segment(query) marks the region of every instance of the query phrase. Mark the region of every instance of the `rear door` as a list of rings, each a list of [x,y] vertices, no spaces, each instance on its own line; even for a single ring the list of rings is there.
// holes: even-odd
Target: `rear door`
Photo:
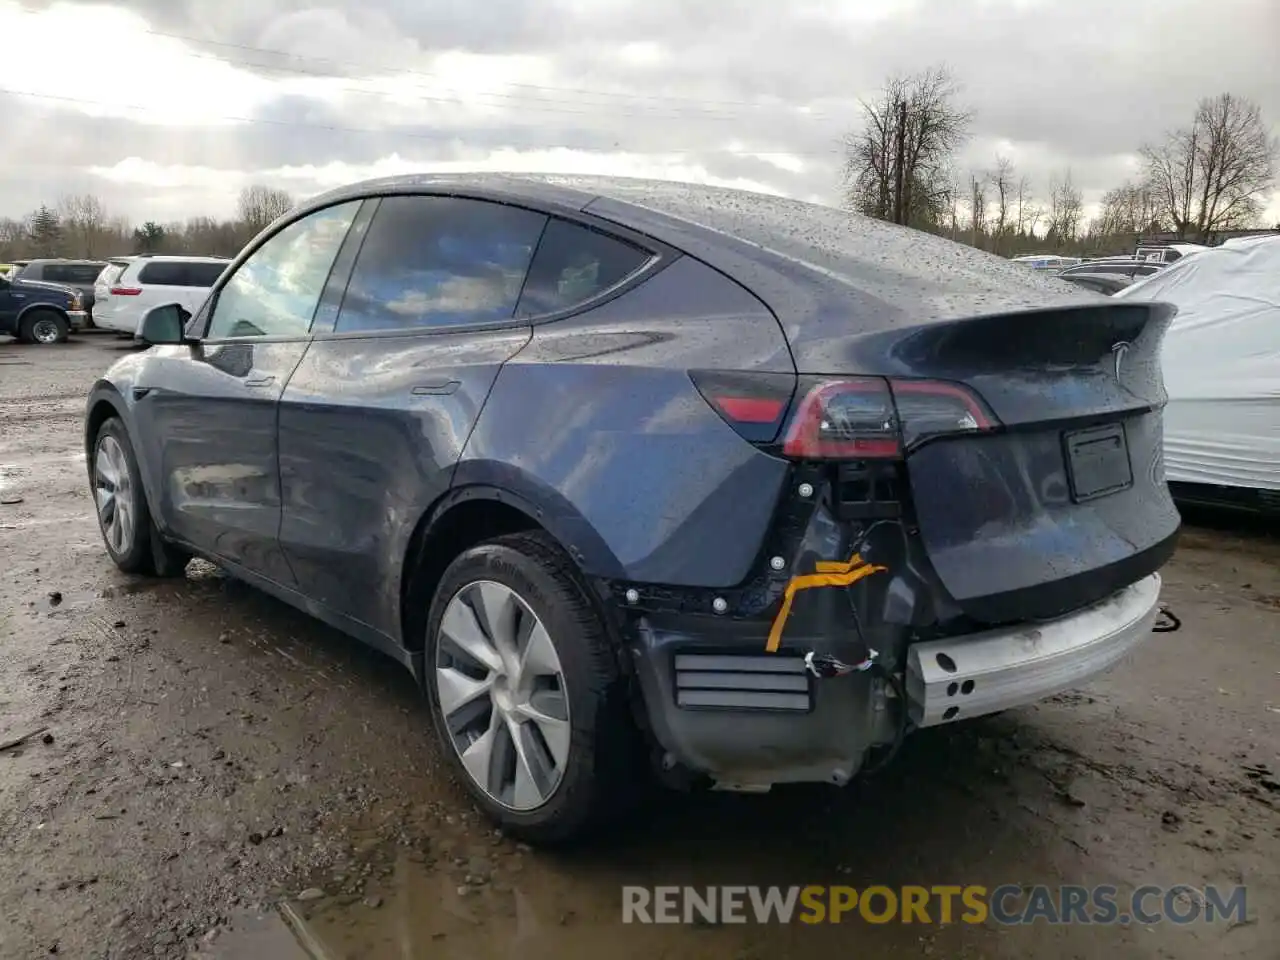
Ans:
[[[515,318],[522,286],[548,216],[514,206],[453,197],[393,196],[379,201],[336,317],[317,319],[315,339],[284,393],[280,408],[280,447],[283,514],[279,537],[303,592],[326,607],[384,635],[398,639],[401,564],[416,520],[447,490],[462,449],[502,364],[529,342],[530,326]]]
[[[199,344],[156,347],[135,390],[139,437],[150,446],[146,458],[162,526],[200,550],[236,564],[248,572],[287,586],[294,578],[279,549],[280,497],[277,427],[278,399],[308,345],[310,327],[335,260],[362,201],[354,201],[313,212],[269,236],[232,272],[189,329],[202,332]]]

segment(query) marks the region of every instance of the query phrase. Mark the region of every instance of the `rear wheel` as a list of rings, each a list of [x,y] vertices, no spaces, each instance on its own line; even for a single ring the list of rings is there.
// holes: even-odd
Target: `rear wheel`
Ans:
[[[56,312],[48,310],[35,310],[27,314],[23,319],[20,329],[20,339],[25,342],[45,345],[64,342],[68,339],[69,327],[66,320]]]
[[[103,423],[96,437],[90,466],[97,517],[107,551],[114,563],[125,573],[142,573],[165,577],[182,575],[191,556],[164,541],[150,516],[135,455],[123,422],[113,417]]]
[[[434,597],[427,626],[424,679],[436,732],[453,767],[486,814],[508,832],[533,842],[550,843],[573,840],[621,811],[622,788],[635,768],[635,737],[610,639],[571,560],[544,534],[524,533],[503,537],[463,552],[447,569]]]

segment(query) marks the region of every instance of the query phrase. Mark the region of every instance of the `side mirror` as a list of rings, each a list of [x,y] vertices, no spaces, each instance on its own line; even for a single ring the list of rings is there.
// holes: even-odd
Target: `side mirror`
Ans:
[[[179,303],[167,303],[150,308],[145,315],[138,330],[137,339],[151,345],[179,344],[186,341],[185,327],[192,315]]]

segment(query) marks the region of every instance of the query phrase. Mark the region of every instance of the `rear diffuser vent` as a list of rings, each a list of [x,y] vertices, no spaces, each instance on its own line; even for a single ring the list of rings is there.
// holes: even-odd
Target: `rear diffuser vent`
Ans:
[[[812,705],[810,681],[802,658],[782,655],[754,656],[680,654],[675,656],[675,683],[677,704],[680,708],[808,712]]]

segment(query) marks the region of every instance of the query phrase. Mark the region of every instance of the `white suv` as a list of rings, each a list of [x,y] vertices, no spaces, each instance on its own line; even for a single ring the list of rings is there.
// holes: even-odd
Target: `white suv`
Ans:
[[[95,281],[94,322],[96,327],[135,336],[146,311],[155,305],[177,302],[194,314],[203,303],[211,288],[231,261],[226,258],[183,256],[138,255],[134,257],[112,258]]]

